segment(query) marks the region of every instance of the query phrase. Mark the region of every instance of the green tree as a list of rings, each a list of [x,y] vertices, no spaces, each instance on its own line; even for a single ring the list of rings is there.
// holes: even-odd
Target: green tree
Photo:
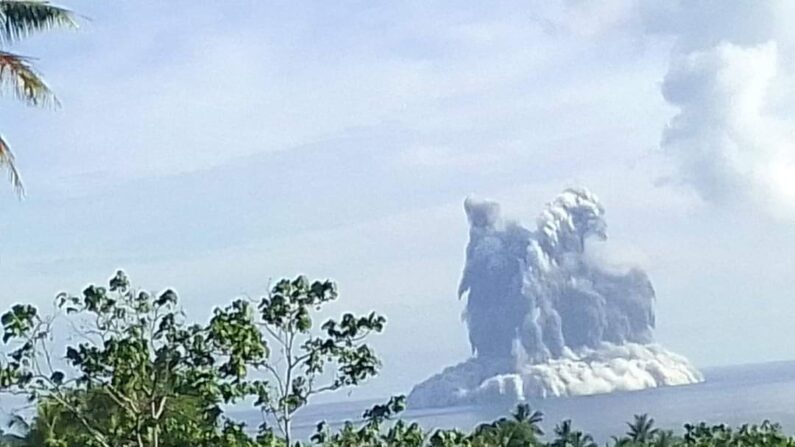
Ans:
[[[471,436],[458,430],[437,430],[430,436],[428,445],[431,447],[469,447],[473,446]]]
[[[765,421],[759,425],[750,425],[746,424],[736,429],[729,427],[724,424],[710,426],[704,423],[685,425],[684,444],[689,447],[710,447],[714,446],[731,447],[743,447],[750,446],[761,447],[765,446],[776,447],[795,447],[795,439],[784,434],[780,425],[769,421]]]
[[[119,271],[109,280],[108,287],[89,286],[78,296],[61,293],[56,298],[56,314],[43,316],[34,306],[18,304],[2,316],[3,340],[10,348],[6,360],[0,363],[0,390],[25,395],[37,402],[38,412],[30,434],[44,445],[71,447],[168,447],[185,445],[243,447],[253,446],[270,447],[292,442],[291,423],[296,411],[317,394],[356,385],[377,373],[380,362],[365,340],[371,333],[382,331],[386,319],[374,313],[359,317],[345,313],[339,320],[329,319],[314,331],[312,315],[337,297],[336,285],[329,281],[310,282],[304,277],[280,281],[255,305],[242,298],[223,308],[216,308],[208,325],[188,324],[172,289],[157,294],[133,288],[124,272]],[[250,438],[243,425],[224,417],[221,406],[248,398],[281,429],[284,441],[274,434],[266,422],[256,439]],[[67,345],[63,357],[53,352],[53,340],[59,331],[67,331],[78,341]],[[383,420],[383,409],[375,408],[371,420]]]
[[[241,314],[251,308],[248,300],[238,300],[224,310],[217,310],[210,327],[213,331],[221,333],[229,326],[227,320],[232,319],[237,327],[246,327],[246,333],[251,335],[251,347],[266,354],[248,360],[247,364],[231,365],[242,370],[248,368],[262,374],[267,380],[249,382],[249,388],[256,390],[257,398],[256,404],[267,418],[260,430],[264,436],[271,432],[271,425],[275,425],[289,446],[293,439],[291,427],[295,414],[315,395],[357,385],[377,374],[381,362],[366,341],[371,334],[382,332],[386,318],[373,312],[362,317],[347,313],[338,320],[328,319],[317,328],[313,316],[338,297],[337,286],[331,281],[309,281],[304,275],[291,280],[279,280],[258,303],[256,318],[246,320]]]
[[[28,444],[35,446],[62,445],[75,447],[93,443],[90,436],[71,410],[51,399],[40,399],[37,405],[37,413],[25,431]],[[200,444],[205,441],[185,431],[196,422],[204,419],[203,409],[198,399],[185,395],[177,395],[168,405],[162,418],[164,428],[159,440],[161,447],[176,447],[184,445],[186,439]],[[89,392],[83,392],[73,399],[79,406],[98,431],[108,433],[124,426],[120,421],[126,416],[103,391],[95,389]]]
[[[514,421],[517,423],[527,426],[534,435],[543,435],[543,430],[540,428],[540,424],[543,420],[543,412],[532,410],[529,404],[523,403],[525,404],[519,404],[516,409],[512,414]]]
[[[673,431],[669,430],[658,430],[652,440],[651,445],[654,447],[671,447],[676,445],[681,441],[678,437],[674,435]]]
[[[76,28],[77,24],[72,13],[65,9],[40,0],[0,0],[0,53],[0,81],[7,91],[12,93],[19,99],[29,105],[35,106],[58,105],[57,99],[33,65],[30,58],[6,51],[4,47],[20,40],[35,32],[43,31],[58,27]],[[16,167],[14,155],[5,139],[0,135],[0,167],[6,168],[13,186],[19,194],[23,194],[23,187],[20,175]]]
[[[18,304],[2,316],[3,340],[11,349],[7,361],[0,365],[0,388],[9,392],[26,395],[39,404],[34,434],[47,441],[46,445],[117,447],[163,447],[168,439],[200,445],[216,445],[217,437],[242,434],[242,428],[222,418],[220,405],[250,395],[252,391],[245,379],[246,371],[235,366],[263,358],[265,352],[257,343],[246,344],[245,326],[218,333],[200,325],[187,325],[177,303],[177,295],[171,290],[156,294],[132,288],[125,273],[119,271],[109,282],[109,287],[88,286],[79,297],[61,293],[56,299],[56,315],[43,316],[33,306]],[[59,329],[67,329],[80,341],[67,346],[63,357],[55,355],[52,345],[56,323]]]
[[[358,427],[348,420],[338,432],[332,433],[323,421],[318,424],[316,432],[311,438],[312,442],[323,447],[349,447],[353,446],[384,447],[398,446],[405,447],[421,447],[425,445],[426,432],[416,423],[408,423],[399,419],[387,427],[386,423],[390,422],[405,409],[405,396],[393,396],[387,403],[376,405],[364,412],[363,417],[364,422]],[[442,444],[430,444],[435,446]]]
[[[655,438],[659,431],[654,425],[655,421],[646,414],[635,415],[632,423],[627,423],[629,429],[626,435],[631,440],[638,443],[646,443],[651,442],[653,438]]]
[[[489,424],[481,424],[474,432],[472,438],[473,445],[478,446],[523,447],[538,445],[538,436],[544,434],[539,425],[543,418],[543,414],[538,411],[532,411],[528,404],[520,404],[513,413],[511,418],[502,418]]]
[[[556,436],[554,440],[550,444],[551,447],[596,447],[597,445],[590,434],[586,434],[577,430],[573,430],[571,420],[565,420],[555,427],[554,432]]]

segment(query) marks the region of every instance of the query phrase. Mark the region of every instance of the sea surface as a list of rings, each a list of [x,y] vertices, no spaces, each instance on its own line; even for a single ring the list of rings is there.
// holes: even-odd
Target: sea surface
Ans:
[[[591,433],[600,443],[626,431],[626,421],[630,421],[635,414],[647,413],[654,418],[658,426],[681,432],[685,422],[725,423],[735,425],[746,423],[760,423],[765,420],[779,422],[787,433],[795,434],[795,361],[780,362],[704,369],[706,381],[701,384],[598,395],[530,401],[533,408],[544,412],[543,430],[550,434],[555,424],[565,419],[571,419],[575,428]],[[456,428],[468,430],[479,424],[508,414],[511,408],[480,407],[456,407],[450,408],[408,410],[402,415],[403,419],[417,422],[425,428]],[[294,427],[297,437],[308,438],[313,432],[318,421],[325,420],[332,428],[339,427],[345,420],[359,420],[363,411],[379,401],[353,401],[310,406],[298,414]],[[259,424],[255,416],[249,414],[252,426]]]

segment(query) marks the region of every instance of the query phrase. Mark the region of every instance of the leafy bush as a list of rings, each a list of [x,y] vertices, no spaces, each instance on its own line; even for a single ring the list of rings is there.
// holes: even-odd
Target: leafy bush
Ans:
[[[343,315],[339,320],[329,319],[316,329],[312,316],[337,297],[336,285],[329,281],[310,281],[304,277],[280,281],[256,303],[242,298],[223,308],[216,308],[208,324],[187,324],[175,291],[169,290],[157,294],[134,288],[121,270],[110,279],[107,287],[92,285],[76,296],[63,293],[55,297],[56,314],[44,315],[31,305],[17,304],[1,317],[3,341],[10,349],[5,361],[0,362],[0,391],[27,395],[39,408],[28,435],[33,445],[72,447],[271,446],[290,443],[292,417],[317,394],[359,384],[376,374],[381,362],[366,342],[369,335],[382,331],[386,320],[375,312],[365,316]],[[256,437],[251,437],[243,425],[224,416],[222,406],[249,399],[266,417]],[[67,345],[62,356],[53,351],[55,328],[66,329],[76,341]]]

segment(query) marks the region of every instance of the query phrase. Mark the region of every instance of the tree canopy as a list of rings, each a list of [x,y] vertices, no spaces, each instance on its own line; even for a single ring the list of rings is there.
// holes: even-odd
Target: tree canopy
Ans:
[[[349,421],[336,431],[320,420],[311,439],[294,439],[291,424],[296,414],[314,395],[360,384],[378,373],[381,361],[366,341],[385,327],[386,319],[375,312],[358,316],[348,313],[317,325],[323,306],[339,298],[336,284],[328,280],[312,281],[303,276],[280,280],[260,299],[241,298],[213,310],[206,323],[189,322],[174,289],[155,293],[133,287],[125,272],[117,271],[104,286],[90,285],[79,294],[57,294],[53,313],[46,314],[30,304],[15,304],[0,319],[7,354],[0,362],[0,391],[28,396],[36,410],[32,418],[14,418],[9,429],[0,434],[0,447],[281,447],[303,445],[337,447],[596,447],[595,439],[565,419],[548,434],[542,430],[543,414],[525,403],[518,405],[512,415],[479,425],[469,432],[455,429],[428,429],[400,417],[406,406],[405,396],[396,396],[365,411],[359,421]],[[656,427],[653,418],[639,414],[628,426],[627,434],[612,438],[608,447],[655,447],[760,446],[795,447],[795,441],[776,424],[745,425],[736,429],[722,425],[688,424],[681,435]],[[225,410],[232,403],[251,403],[264,417],[260,427],[250,427],[231,418]]]
[[[47,316],[29,304],[17,304],[2,316],[3,340],[9,347],[8,359],[0,365],[0,390],[25,396],[38,403],[38,412],[30,433],[55,445],[99,447],[155,447],[177,445],[190,441],[192,445],[254,445],[242,425],[224,416],[222,406],[249,399],[266,417],[259,429],[258,440],[277,439],[271,427],[277,425],[280,437],[290,441],[292,417],[314,395],[358,384],[377,373],[380,361],[365,341],[370,334],[383,330],[385,318],[374,313],[365,316],[343,315],[339,320],[329,319],[316,329],[311,316],[338,297],[335,284],[329,281],[310,281],[303,276],[278,282],[257,304],[242,298],[225,307],[215,309],[208,324],[188,323],[173,289],[155,293],[134,288],[125,273],[119,270],[105,286],[89,285],[80,295],[60,294],[55,298],[55,313]],[[75,342],[67,343],[62,356],[54,350],[59,329],[67,331]]]

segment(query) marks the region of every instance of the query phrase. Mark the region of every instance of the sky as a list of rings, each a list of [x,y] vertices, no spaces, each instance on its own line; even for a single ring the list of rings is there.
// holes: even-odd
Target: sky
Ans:
[[[176,288],[191,317],[205,320],[214,308],[242,295],[259,296],[273,279],[300,274],[337,280],[342,297],[331,311],[379,311],[388,317],[387,331],[373,340],[385,363],[380,377],[352,394],[361,398],[408,392],[413,384],[470,355],[460,302],[456,297],[468,231],[462,200],[469,195],[501,201],[505,214],[531,224],[546,203],[567,186],[586,186],[599,196],[607,211],[609,242],[593,248],[614,264],[646,268],[657,291],[657,340],[702,367],[795,358],[790,342],[795,304],[795,151],[791,147],[795,125],[795,35],[787,21],[795,16],[795,7],[785,1],[516,1],[298,2],[254,1],[203,2],[173,1],[106,2],[63,0],[63,4],[80,14],[81,30],[42,33],[9,49],[32,56],[63,104],[58,110],[29,109],[7,97],[0,108],[0,130],[13,147],[28,195],[20,202],[9,188],[0,193],[0,307],[23,301],[46,306],[59,291],[79,292],[88,283],[102,283],[121,267],[137,285],[150,289]]]

